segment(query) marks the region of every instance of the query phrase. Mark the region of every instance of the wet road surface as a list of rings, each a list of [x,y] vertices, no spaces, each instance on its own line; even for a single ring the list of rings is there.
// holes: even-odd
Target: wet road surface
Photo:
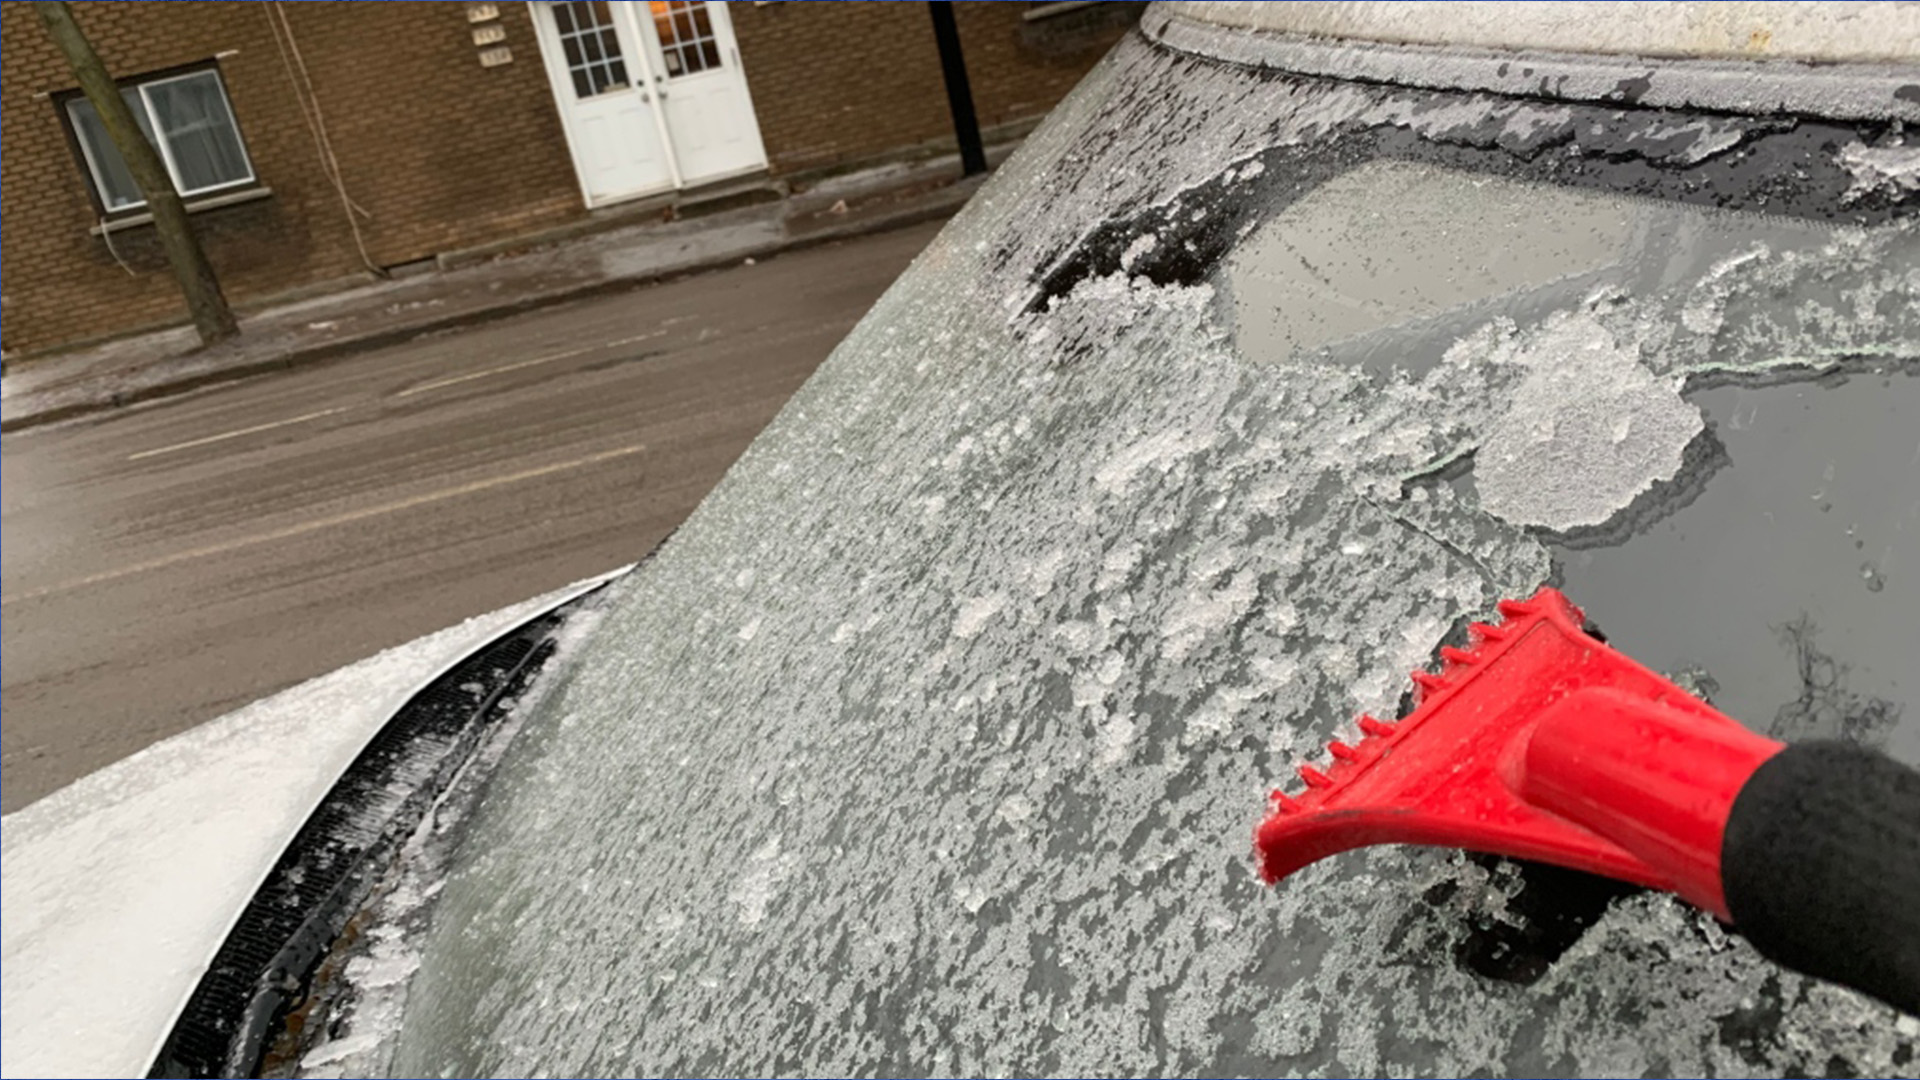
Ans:
[[[0,453],[4,579],[0,597],[0,809],[10,811],[156,740],[389,646],[639,558],[680,521],[940,226],[934,222],[619,295],[586,301],[80,422],[6,436]]]

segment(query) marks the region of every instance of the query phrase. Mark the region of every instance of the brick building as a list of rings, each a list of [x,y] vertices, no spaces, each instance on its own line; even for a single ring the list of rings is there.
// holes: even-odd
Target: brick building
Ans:
[[[76,16],[158,145],[230,298],[241,306],[323,289],[451,251],[509,240],[676,194],[761,178],[791,180],[952,145],[952,125],[928,13],[923,3],[482,2],[336,3],[139,2],[75,3]],[[9,357],[183,321],[184,309],[137,193],[58,51],[26,2],[0,2],[0,325]],[[1137,5],[966,3],[954,5],[982,128],[1016,133],[1045,113],[1137,18]]]

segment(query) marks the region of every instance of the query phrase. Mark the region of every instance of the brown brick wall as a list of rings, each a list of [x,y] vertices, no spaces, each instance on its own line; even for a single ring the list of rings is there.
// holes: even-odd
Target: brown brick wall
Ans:
[[[313,85],[348,193],[372,215],[360,223],[370,261],[386,267],[538,229],[585,214],[527,4],[503,0],[498,5],[513,63],[482,68],[462,2],[361,3],[281,3]],[[254,168],[270,198],[194,214],[194,221],[229,297],[239,304],[363,271],[338,194],[327,179],[262,2],[76,2],[75,15],[115,76],[124,77],[217,60]],[[184,310],[150,227],[115,231],[112,246],[88,232],[97,217],[56,105],[45,95],[73,89],[75,81],[28,2],[0,1],[0,207],[5,209],[0,235],[0,327],[7,352],[30,352],[184,319]],[[924,3],[790,3],[731,6],[746,75],[775,175],[856,161],[951,138],[951,122]],[[1019,3],[961,3],[956,10],[980,120],[987,127],[1044,114],[1125,29],[1124,4],[1026,23]]]
[[[952,141],[952,122],[928,12],[924,3],[860,1],[831,3],[733,4],[729,7],[772,172],[788,173],[877,157],[904,146]],[[1028,22],[1022,16],[1030,5],[1006,2],[962,2],[954,7],[979,122],[986,128],[1039,117],[1052,107],[1138,18],[1137,4],[1100,5]]]
[[[583,210],[526,5],[500,3],[514,63],[482,69],[461,3],[281,4],[317,96],[347,190],[371,215],[360,223],[371,261],[385,267],[576,216]],[[227,2],[75,3],[76,17],[113,73],[123,77],[210,60],[218,52],[237,51],[217,61],[257,176],[274,193],[266,200],[194,214],[194,222],[230,298],[238,302],[352,274],[363,269],[337,193],[327,178],[270,26],[268,4]],[[5,155],[0,160],[0,287],[6,350],[32,350],[183,318],[183,308],[150,227],[116,231],[112,248],[88,232],[97,215],[56,105],[41,94],[74,88],[72,75],[28,2],[0,3],[0,116],[4,116]]]

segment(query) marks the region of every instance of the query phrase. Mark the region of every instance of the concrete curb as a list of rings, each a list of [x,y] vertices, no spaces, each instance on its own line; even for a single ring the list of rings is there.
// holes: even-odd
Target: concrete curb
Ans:
[[[974,184],[955,184],[914,205],[797,235],[785,234],[778,239],[666,265],[634,275],[581,283],[509,298],[500,303],[287,350],[276,355],[238,361],[230,366],[186,373],[177,378],[79,400],[66,401],[0,421],[0,432],[12,433],[269,374],[314,366],[355,354],[405,342],[429,334],[478,325],[573,301],[605,296],[732,266],[747,258],[760,258],[945,218],[957,212],[972,195]]]

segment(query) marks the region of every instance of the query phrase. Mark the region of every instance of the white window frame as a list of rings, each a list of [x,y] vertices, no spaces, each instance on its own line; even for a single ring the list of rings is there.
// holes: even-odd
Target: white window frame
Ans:
[[[161,157],[176,191],[182,198],[235,189],[256,184],[258,178],[222,75],[217,67],[204,67],[183,73],[138,81],[115,87],[121,90],[130,88],[135,90],[153,136],[152,141]],[[166,136],[151,102],[150,89],[172,83],[211,75],[232,123],[241,158],[246,168],[246,177],[190,189],[184,188]],[[87,100],[83,94],[69,99],[62,106],[87,167],[92,191],[99,206],[109,217],[146,211],[147,201],[142,199],[116,206],[109,206],[101,170],[88,139],[83,136],[73,108],[75,102]]]

